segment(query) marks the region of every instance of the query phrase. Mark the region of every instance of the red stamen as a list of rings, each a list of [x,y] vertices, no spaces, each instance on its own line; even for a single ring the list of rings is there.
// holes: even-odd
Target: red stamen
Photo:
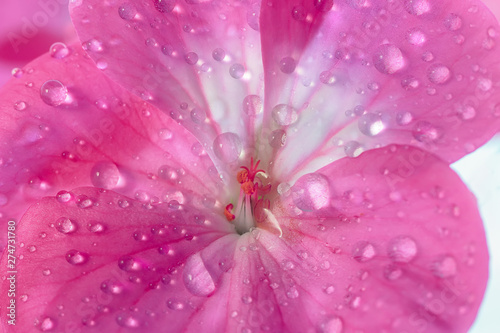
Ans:
[[[233,206],[232,204],[228,204],[225,208],[224,214],[227,220],[229,221],[233,221],[235,219],[235,215],[231,213],[232,208],[233,210]]]

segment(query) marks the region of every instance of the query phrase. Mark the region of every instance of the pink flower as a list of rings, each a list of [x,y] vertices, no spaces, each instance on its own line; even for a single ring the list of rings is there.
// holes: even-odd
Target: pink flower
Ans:
[[[75,45],[35,60],[1,90],[0,202],[2,225],[9,230],[2,265],[8,266],[0,296],[8,311],[2,328],[14,332],[48,331],[53,332],[263,332],[466,332],[475,318],[487,282],[488,258],[484,232],[474,197],[448,165],[483,144],[499,129],[498,25],[489,11],[477,1],[327,1],[222,2],[202,0],[133,2],[86,0],[72,3],[72,16],[84,49]]]

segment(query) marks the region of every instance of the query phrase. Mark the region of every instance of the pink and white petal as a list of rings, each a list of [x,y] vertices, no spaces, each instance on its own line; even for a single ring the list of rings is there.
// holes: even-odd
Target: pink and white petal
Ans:
[[[263,90],[261,57],[258,24],[259,6],[240,2],[150,0],[139,2],[84,0],[71,4],[72,18],[85,48],[97,63],[103,61],[107,63],[106,74],[127,89],[140,96],[171,116],[193,133],[200,141],[210,156],[216,157],[215,162],[220,171],[226,169],[228,163],[233,163],[253,150],[255,124],[259,122],[259,116],[244,113],[256,109],[261,112],[260,97],[255,97],[249,102],[244,98],[248,95],[262,95]],[[228,154],[219,154],[213,147],[221,145],[227,147]],[[223,143],[214,141],[219,134]],[[225,136],[228,132],[236,135]]]
[[[83,207],[74,200],[62,204],[56,197],[47,197],[31,207],[17,226],[17,246],[16,279],[17,296],[16,309],[18,314],[15,326],[9,326],[4,319],[1,326],[11,332],[82,330],[93,332],[124,332],[134,328],[141,332],[162,331],[168,326],[170,332],[179,332],[191,327],[199,326],[202,319],[206,328],[222,332],[225,321],[223,307],[228,298],[228,277],[233,261],[234,248],[238,236],[227,221],[209,210],[183,205],[176,210],[163,203],[151,209],[144,206],[142,202],[122,196],[112,191],[93,188],[80,188],[72,191],[78,197],[84,196],[93,201],[89,207]],[[7,303],[9,283],[2,283],[3,299]],[[123,209],[119,203],[129,200],[130,205]],[[3,256],[2,264],[7,265],[7,256]]]
[[[71,54],[59,60],[46,55],[31,63],[23,77],[11,81],[2,88],[0,103],[0,170],[0,213],[3,226],[10,219],[19,220],[28,207],[43,196],[56,195],[59,191],[81,186],[93,186],[110,189],[150,204],[162,202],[183,203],[195,200],[205,201],[207,205],[213,205],[222,185],[212,162],[194,136],[164,113],[121,88],[102,74],[79,46],[71,46]]]
[[[335,325],[343,327],[343,332],[365,331],[388,332],[396,331],[417,332],[466,332],[475,318],[484,293],[488,276],[488,254],[483,226],[474,197],[447,164],[429,153],[413,147],[393,146],[367,151],[355,159],[344,158],[312,174],[305,175],[275,203],[273,210],[275,217],[281,224],[283,235],[278,241],[264,231],[259,241],[282,270],[269,271],[271,275],[280,277],[277,290],[292,308],[302,303],[305,313],[315,325]],[[282,319],[291,326],[301,325],[297,316]],[[288,287],[284,282],[288,272],[290,277]],[[287,289],[293,287],[292,293],[287,297]]]
[[[455,161],[483,144],[500,129],[499,97],[500,75],[498,64],[498,22],[480,1],[401,1],[388,2],[384,1],[336,1],[327,12],[320,11],[308,2],[290,4],[284,0],[264,8],[261,15],[262,30],[269,32],[262,35],[263,60],[266,76],[266,125],[272,130],[282,127],[287,133],[286,146],[277,152],[275,170],[280,179],[311,172],[343,156],[356,156],[362,151],[394,143],[415,145],[432,152],[449,162]],[[287,57],[292,57],[296,68],[288,73],[282,60]],[[289,111],[278,116],[272,110],[279,104],[289,105]],[[295,154],[297,150],[309,152],[301,155]]]

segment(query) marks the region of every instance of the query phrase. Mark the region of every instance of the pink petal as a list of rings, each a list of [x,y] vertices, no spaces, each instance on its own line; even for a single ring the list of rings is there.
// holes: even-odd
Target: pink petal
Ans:
[[[106,61],[108,65],[104,72],[123,86],[151,103],[183,125],[197,137],[220,169],[224,168],[226,163],[235,161],[242,153],[242,148],[253,149],[255,114],[248,115],[249,109],[262,111],[258,97],[249,103],[245,102],[246,95],[258,95],[262,93],[261,75],[262,70],[259,35],[257,31],[259,8],[242,3],[232,3],[205,1],[167,1],[152,0],[137,2],[114,1],[105,3],[97,0],[84,0],[72,4],[71,11],[73,20],[84,46],[95,61]],[[229,160],[212,150],[217,145],[216,136],[227,132],[236,133],[238,142],[228,143],[231,147],[236,146]]]
[[[54,197],[45,198],[28,210],[17,227],[16,296],[17,321],[15,326],[10,326],[2,319],[3,331],[16,332],[83,330],[103,332],[120,332],[132,328],[142,331],[163,331],[167,326],[171,332],[177,332],[188,325],[199,326],[199,319],[209,331],[222,331],[225,320],[224,305],[220,300],[228,297],[228,277],[232,264],[236,235],[228,222],[204,208],[183,205],[181,209],[173,209],[166,204],[149,209],[140,202],[109,191],[92,188],[81,188],[72,191],[77,198],[84,196],[92,200],[91,206],[84,208],[75,199],[63,204]],[[61,229],[58,222],[62,218],[70,221],[72,228]],[[10,302],[6,297],[10,283],[2,283],[3,301]],[[131,204],[125,209],[119,205],[126,199]],[[7,265],[7,255],[1,263]]]
[[[287,311],[299,308],[300,316],[292,312],[290,316],[283,315],[283,323],[298,331],[305,331],[309,324],[303,321],[304,316],[310,318],[311,323],[327,323],[331,320],[341,320],[345,332],[367,331],[372,332],[394,331],[421,332],[466,332],[475,318],[485,290],[488,274],[488,255],[484,231],[474,196],[447,165],[428,153],[412,147],[391,146],[387,148],[368,151],[355,159],[344,158],[314,173],[303,176],[272,210],[282,225],[283,236],[279,242],[268,236],[261,237],[262,248],[272,248],[268,255],[276,262],[275,269],[269,272],[280,286],[275,294],[279,300],[287,300],[290,306]],[[299,296],[291,300],[287,296],[287,288],[294,284]],[[278,269],[293,266],[288,284],[279,280],[288,275]]]
[[[283,180],[298,172],[302,174],[313,171],[342,156],[357,156],[361,151],[394,143],[415,145],[435,153],[451,163],[482,145],[500,129],[500,95],[497,90],[500,83],[500,71],[497,64],[499,27],[493,15],[478,1],[396,1],[389,4],[385,1],[335,1],[331,11],[319,11],[312,2],[277,1],[263,10],[261,16],[262,45],[266,91],[265,122],[271,129],[282,128],[287,133],[286,146],[277,153],[275,168]],[[295,120],[292,124],[280,123],[273,114],[273,108],[282,103],[295,110]],[[295,154],[302,150],[309,154]]]
[[[116,85],[101,73],[78,46],[72,46],[70,54],[60,60],[46,55],[30,64],[23,77],[9,82],[2,90],[0,102],[0,172],[2,176],[0,184],[0,219],[4,227],[8,219],[19,219],[29,206],[40,198],[79,186],[93,186],[110,189],[153,205],[161,202],[184,203],[197,200],[213,206],[221,184],[212,162],[194,137],[169,117]],[[48,91],[61,94],[41,94],[41,86],[54,86]]]

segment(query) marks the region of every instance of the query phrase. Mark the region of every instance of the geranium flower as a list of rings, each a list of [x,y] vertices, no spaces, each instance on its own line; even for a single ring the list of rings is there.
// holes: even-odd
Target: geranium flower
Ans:
[[[16,234],[8,234],[1,265],[9,265],[0,294],[12,321],[2,321],[3,328],[10,331],[183,332],[466,332],[475,318],[487,281],[488,257],[484,232],[473,196],[448,165],[487,141],[499,128],[498,25],[489,11],[478,2],[415,0],[389,2],[381,1],[223,2],[196,0],[126,2],[87,0],[72,3],[72,16],[83,46],[72,45],[35,60],[1,90],[1,200],[3,225]]]

